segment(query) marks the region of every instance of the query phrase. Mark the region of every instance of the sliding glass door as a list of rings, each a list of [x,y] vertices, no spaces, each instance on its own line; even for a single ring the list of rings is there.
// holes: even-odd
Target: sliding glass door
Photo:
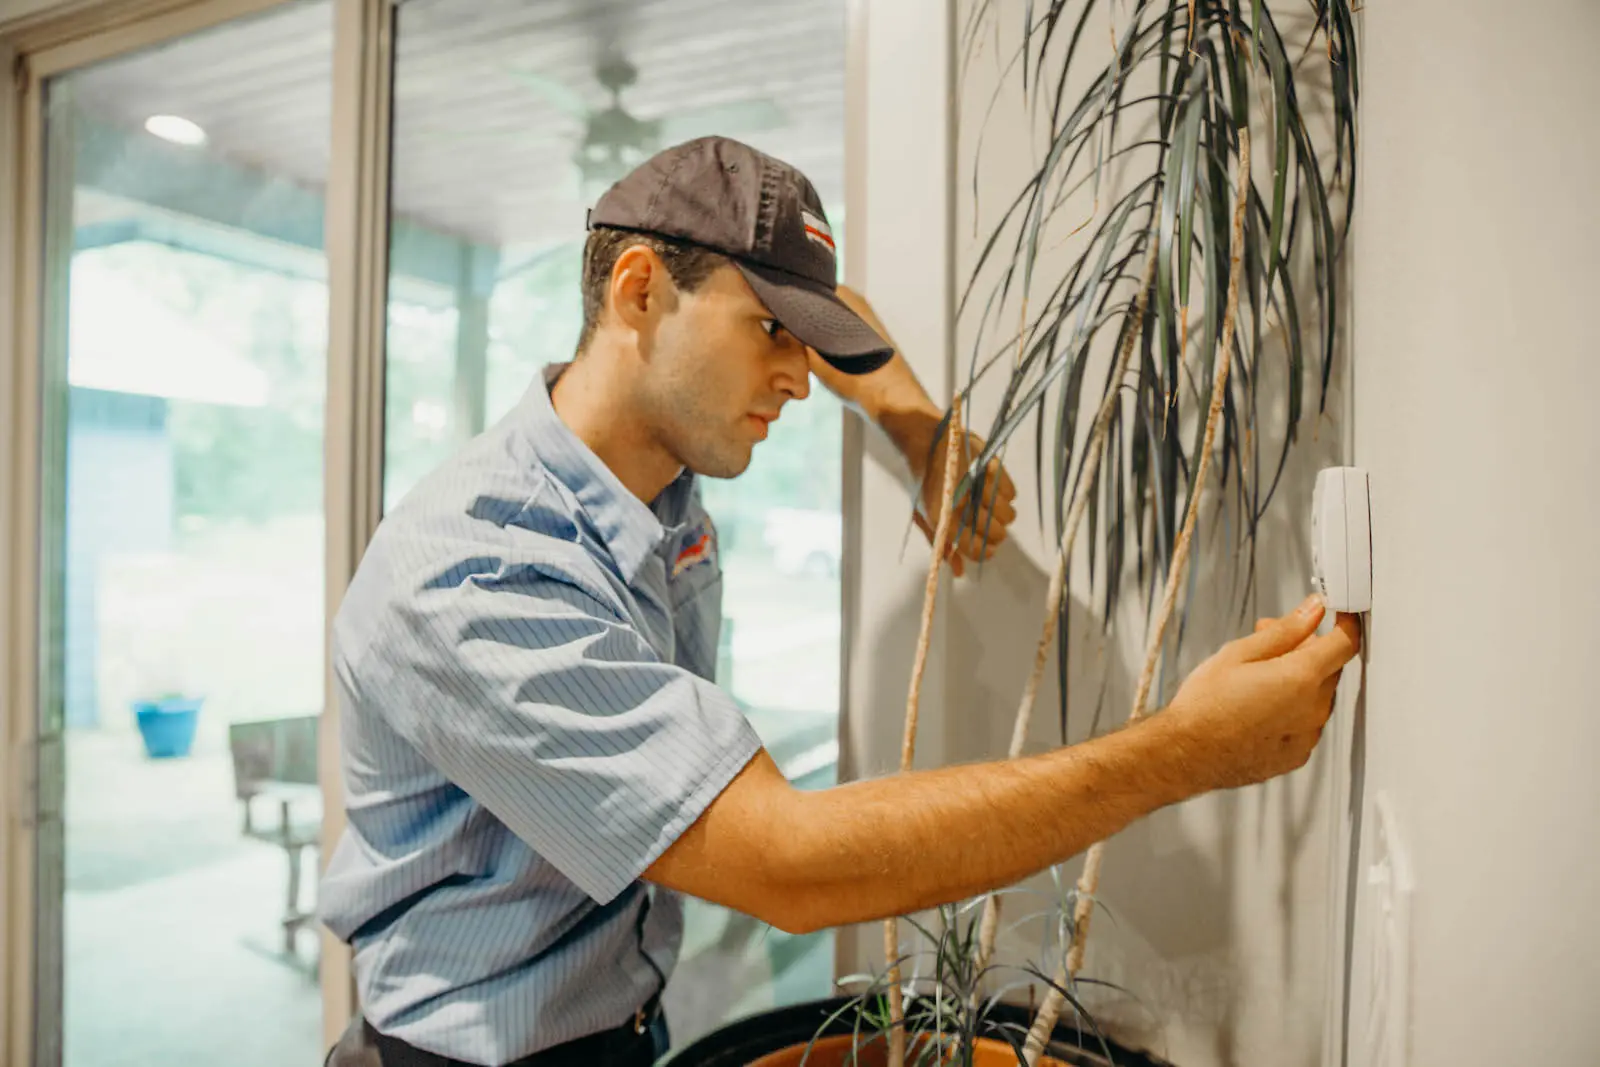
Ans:
[[[44,81],[44,228],[40,343],[42,554],[38,737],[62,759],[41,764],[39,791],[61,815],[38,849],[36,1063],[84,1067],[192,1063],[273,1066],[321,1061],[322,1034],[313,907],[321,813],[315,752],[323,695],[323,455],[328,309],[322,194],[328,163],[332,45],[331,3],[307,0]]]
[[[15,406],[0,457],[0,583],[7,595],[0,699],[23,785],[0,796],[7,896],[5,1062],[35,1067],[209,1063],[269,1067],[316,1062],[354,1010],[346,953],[311,920],[322,843],[342,825],[325,649],[327,618],[378,517],[456,448],[507,412],[544,364],[570,358],[580,327],[578,276],[585,209],[612,180],[657,148],[704,133],[730,134],[795,163],[811,177],[843,234],[845,0],[201,0],[119,8],[118,22],[63,4],[60,30],[18,44],[25,91],[0,122],[0,163],[24,181],[0,241],[0,369]],[[839,709],[842,409],[822,389],[788,411],[740,480],[705,484],[727,572],[719,674],[794,782],[811,789],[836,780]],[[734,1016],[831,992],[834,936],[793,937],[693,900],[668,1008],[678,1046]]]

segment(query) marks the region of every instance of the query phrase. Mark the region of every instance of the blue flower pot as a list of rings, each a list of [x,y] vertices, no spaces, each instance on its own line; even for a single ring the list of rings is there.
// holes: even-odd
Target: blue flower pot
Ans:
[[[204,698],[171,698],[154,701],[135,701],[133,708],[146,753],[152,759],[183,757],[190,753],[196,730],[199,712]]]

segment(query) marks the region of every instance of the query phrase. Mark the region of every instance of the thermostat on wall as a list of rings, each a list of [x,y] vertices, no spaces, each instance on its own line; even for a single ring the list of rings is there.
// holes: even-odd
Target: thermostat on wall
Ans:
[[[1325,598],[1329,611],[1361,614],[1371,609],[1372,578],[1369,479],[1366,470],[1352,467],[1335,467],[1322,470],[1316,479],[1312,508],[1312,551],[1313,579],[1316,589]]]

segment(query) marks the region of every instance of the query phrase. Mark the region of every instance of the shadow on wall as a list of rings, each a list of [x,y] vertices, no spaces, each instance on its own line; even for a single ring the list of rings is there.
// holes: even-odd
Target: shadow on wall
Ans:
[[[1098,989],[1087,999],[1098,1016],[1126,1043],[1182,1063],[1313,1065],[1318,1062],[1329,969],[1328,920],[1329,746],[1323,745],[1307,769],[1261,787],[1215,794],[1157,813],[1117,835],[1108,849],[1085,976],[1115,984],[1127,992]],[[929,684],[943,685],[943,737],[923,736],[919,751],[942,749],[949,763],[997,759],[1007,751],[1018,701],[1033,660],[1050,577],[1031,551],[1012,543],[940,597],[945,653],[929,665]],[[1312,416],[1257,535],[1256,586],[1248,605],[1221,536],[1214,493],[1202,509],[1197,580],[1182,653],[1152,704],[1171,697],[1184,675],[1223,644],[1250,631],[1256,617],[1289,611],[1310,589],[1308,515],[1316,471],[1340,461],[1341,443],[1326,419],[1315,434]],[[1127,595],[1114,644],[1102,632],[1103,605],[1083,599],[1076,580],[1070,610],[1069,740],[1076,742],[1125,722],[1143,653],[1143,598]],[[874,752],[898,752],[908,670],[885,668],[912,663],[922,604],[908,594],[867,650],[874,665],[868,729]],[[1025,751],[1045,752],[1061,743],[1056,661],[1051,651]],[[1044,963],[1039,920],[1007,929],[998,958],[1005,964]],[[1008,921],[1049,905],[1041,896],[1008,899]],[[1055,892],[1048,872],[1025,884],[1042,895]],[[1062,885],[1076,881],[1082,857],[1061,866]],[[857,933],[863,947],[879,944],[876,924]],[[890,766],[861,767],[861,774],[888,774]],[[915,532],[907,553],[925,550]],[[1130,560],[1125,591],[1138,580]]]
[[[1232,853],[1232,811],[1221,816],[1222,839],[1201,846],[1164,813],[1128,828],[1108,849],[1100,893],[1107,906],[1095,916],[1089,961],[1084,976],[1123,985],[1137,998],[1103,994],[1090,998],[1090,1008],[1122,1037],[1164,1053],[1159,1042],[1150,1040],[1174,1010],[1217,1012],[1229,1000],[1226,989],[1195,988],[1196,979],[1213,986],[1225,977],[1216,973],[1176,975],[1163,961],[1212,958],[1225,950],[1230,937],[1230,863],[1217,860]],[[1051,575],[1022,550],[1007,547],[958,593],[949,636],[951,677],[950,751],[964,759],[997,758],[1007,752],[1017,705],[1034,658]],[[1124,720],[1138,674],[1138,659],[1120,655],[1102,635],[1100,614],[1076,596],[1069,605],[1068,737],[1073,743],[1085,739],[1097,722],[1101,734]],[[1043,956],[1044,920],[1017,921],[1050,905],[1056,885],[1047,873],[1025,883],[1040,896],[1019,896],[1006,900],[1006,925],[996,958],[1005,965],[1033,964],[1052,971],[1056,961]],[[1047,663],[1025,751],[1044,752],[1061,743],[1057,658],[1052,650]],[[1061,886],[1070,887],[1081,872],[1081,856],[1061,866]],[[1185,988],[1168,988],[1177,979]]]
[[[1305,771],[1263,786],[1200,798],[1158,813],[1119,834],[1108,847],[1086,973],[1126,987],[1127,996],[1101,991],[1091,1000],[1124,1039],[1188,1067],[1237,1064],[1312,1067],[1320,1062],[1334,947],[1330,935],[1333,771],[1325,744]],[[1011,256],[979,260],[988,239],[1040,159],[1049,124],[1048,109],[1029,108],[1013,56],[1028,16],[1022,3],[984,4],[958,3],[958,26],[980,8],[999,15],[964,67],[958,87],[954,274],[961,293],[977,269],[978,310],[968,308],[956,331],[955,369],[963,382],[971,359],[1008,348],[1019,315],[1018,292],[985,320],[981,299]],[[952,762],[1002,756],[1037,640],[1056,539],[1035,512],[1031,426],[1013,438],[1012,460],[1020,514],[1010,546],[954,596],[941,672],[949,709],[944,748]],[[1309,590],[1309,506],[1316,470],[1343,461],[1343,418],[1318,418],[1315,392],[1323,369],[1312,352],[1315,314],[1308,302],[1304,307],[1306,404],[1297,445],[1257,534],[1256,594],[1245,606],[1217,502],[1226,498],[1230,523],[1238,525],[1233,479],[1222,496],[1217,467],[1200,516],[1200,543],[1182,656],[1169,668],[1157,705],[1200,660],[1251,628],[1256,617],[1290,610]],[[1102,636],[1103,586],[1091,587],[1083,532],[1074,564],[1071,617],[1070,740],[1087,737],[1099,705],[1101,730],[1124,722],[1143,656],[1146,607],[1130,557],[1113,642]],[[1072,228],[1105,217],[1103,209],[1153,162],[1131,152],[1109,167],[1097,192],[1079,187],[1054,204],[1062,223],[1042,242],[1028,307],[1039,308],[1085,250]],[[1243,461],[1269,485],[1286,423],[1288,380],[1282,328],[1269,315],[1249,374],[1234,373],[1235,401],[1255,390],[1258,436]],[[1053,657],[1033,721],[1029,750],[1042,751],[1061,742]],[[974,391],[969,422],[984,431],[1004,400],[1003,373],[995,373]],[[1101,334],[1090,351],[1083,381],[1101,383],[1109,366],[1113,338]],[[1102,5],[1082,40],[1105,40],[1113,5]],[[1294,40],[1304,39],[1311,16],[1285,12],[1281,29]],[[1037,931],[1022,929],[1010,942],[1025,958],[1037,955]],[[1307,83],[1305,109],[1319,115],[1327,86]],[[1087,409],[1078,420],[1074,456],[1081,456],[1092,418]],[[1343,384],[1336,373],[1326,410],[1344,413]],[[1079,67],[1066,99],[1086,90],[1092,65]],[[1155,135],[1130,116],[1126,144]],[[1054,425],[1059,384],[1044,406],[1044,426]],[[1308,258],[1289,265],[1299,279],[1314,269]],[[1312,124],[1311,138],[1326,145],[1328,129]],[[1076,879],[1079,861],[1063,865],[1064,878]],[[1196,427],[1181,427],[1186,444]],[[885,639],[885,655],[900,644]]]

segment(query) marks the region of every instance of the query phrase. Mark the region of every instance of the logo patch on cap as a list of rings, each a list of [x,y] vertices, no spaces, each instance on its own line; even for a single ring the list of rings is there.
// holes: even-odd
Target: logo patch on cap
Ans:
[[[809,211],[802,209],[802,217],[805,227],[806,234],[809,239],[826,247],[830,253],[836,252],[835,242],[830,228],[826,222],[818,216]]]

